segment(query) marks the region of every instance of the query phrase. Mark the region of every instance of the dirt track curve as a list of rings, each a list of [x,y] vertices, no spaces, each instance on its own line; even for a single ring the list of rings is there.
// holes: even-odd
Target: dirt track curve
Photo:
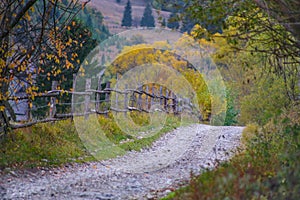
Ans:
[[[104,161],[85,164],[76,164],[72,166],[66,166],[49,170],[40,170],[37,172],[10,173],[2,176],[0,180],[0,199],[90,199],[156,199],[165,195],[175,189],[184,184],[189,180],[191,172],[198,174],[201,169],[214,166],[216,159],[223,161],[229,159],[240,142],[240,138],[243,127],[223,126],[213,126],[196,124],[185,127],[180,127],[165,135],[155,142],[151,148],[144,149],[140,152],[130,152],[124,156],[114,159]]]

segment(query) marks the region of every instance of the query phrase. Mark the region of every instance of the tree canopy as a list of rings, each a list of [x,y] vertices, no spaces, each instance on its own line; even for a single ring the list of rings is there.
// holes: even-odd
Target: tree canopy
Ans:
[[[168,28],[177,30],[178,29],[180,25],[178,21],[178,14],[176,12],[172,12],[169,17],[167,25]]]
[[[128,0],[127,5],[126,3],[125,9],[123,14],[122,23],[121,25],[123,26],[130,27],[132,26],[132,9],[130,0]]]
[[[222,26],[222,30],[228,32],[220,36],[226,38],[234,51],[247,51],[251,53],[261,53],[265,62],[266,72],[271,72],[284,79],[287,97],[291,100],[299,100],[299,96],[297,90],[297,86],[299,78],[299,38],[299,12],[295,10],[299,7],[299,2],[286,0],[284,1],[275,1],[245,0],[223,1],[219,0],[213,1],[195,1],[193,0],[184,6],[185,11],[182,15],[188,15],[194,19],[200,24],[203,22],[217,26]],[[213,33],[210,29],[204,30],[202,27],[198,27],[194,36],[197,38],[204,38],[211,39]]]
[[[141,25],[143,27],[155,27],[155,22],[154,18],[152,14],[152,8],[150,4],[149,2],[145,8],[142,19],[141,20],[140,26]]]
[[[39,74],[43,69],[39,67],[39,63],[43,62],[46,60],[52,60],[58,63],[62,59],[66,61],[71,59],[65,52],[66,45],[62,42],[61,38],[66,27],[71,20],[87,2],[81,3],[78,1],[69,1],[47,0],[43,1],[33,0],[24,1],[10,0],[5,0],[0,3],[0,55],[0,111],[9,110],[11,118],[16,118],[8,102],[15,92],[21,88],[34,98],[37,94],[37,87],[34,82],[34,75]],[[8,119],[5,112],[1,112],[1,119],[4,119],[4,123],[8,124]],[[51,51],[48,50],[50,46]]]

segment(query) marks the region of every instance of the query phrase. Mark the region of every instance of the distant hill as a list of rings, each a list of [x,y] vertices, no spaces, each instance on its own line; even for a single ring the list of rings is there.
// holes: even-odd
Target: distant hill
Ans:
[[[104,18],[104,23],[109,29],[110,33],[115,34],[123,31],[127,29],[123,27],[121,27],[121,22],[123,15],[125,5],[127,2],[127,0],[121,0],[121,3],[116,3],[116,1],[114,0],[92,0],[89,4],[89,6],[93,7],[100,11],[103,14]],[[147,0],[131,0],[132,8],[132,13],[133,23],[135,26],[139,26],[145,7],[147,3]],[[162,17],[168,19],[170,13],[165,11],[160,11],[153,9],[153,14],[155,18],[156,26],[160,28],[160,22],[159,17]]]

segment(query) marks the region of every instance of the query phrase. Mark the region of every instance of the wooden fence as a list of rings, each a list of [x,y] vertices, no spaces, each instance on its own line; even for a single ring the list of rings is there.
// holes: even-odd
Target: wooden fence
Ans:
[[[122,112],[126,115],[128,112],[135,111],[151,113],[150,112],[158,111],[169,113],[178,114],[184,111],[200,115],[195,109],[195,106],[191,103],[190,99],[177,96],[175,93],[161,86],[150,87],[149,85],[135,89],[127,88],[126,85],[124,90],[119,90],[111,88],[111,83],[109,82],[104,84],[99,80],[97,89],[91,89],[91,79],[86,79],[85,90],[81,92],[75,91],[71,91],[59,90],[57,81],[52,81],[52,90],[35,97],[36,98],[49,98],[49,102],[45,105],[38,107],[34,107],[28,106],[28,120],[24,122],[20,123],[15,122],[11,123],[7,123],[9,120],[6,113],[0,111],[0,134],[5,132],[9,126],[9,128],[14,129],[28,127],[38,123],[52,122],[77,116],[83,116],[87,119],[90,114],[95,114],[106,115],[110,112]],[[49,111],[48,116],[43,119],[33,119],[31,112],[34,109],[43,108],[48,107]],[[62,94],[72,94],[72,102],[60,103],[58,100]],[[65,105],[70,106],[70,113],[58,113],[56,107],[60,105]],[[21,100],[28,99],[30,105],[31,96],[18,96],[16,97],[10,97],[10,100]],[[83,101],[78,102],[74,102],[77,97]],[[74,89],[76,81],[74,76],[73,87]],[[76,107],[81,107],[80,112],[77,111]]]

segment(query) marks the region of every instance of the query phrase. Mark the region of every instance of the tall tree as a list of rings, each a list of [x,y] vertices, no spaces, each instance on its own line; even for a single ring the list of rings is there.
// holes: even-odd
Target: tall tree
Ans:
[[[163,27],[166,27],[166,19],[164,17],[161,23],[162,28]]]
[[[193,28],[194,27],[196,23],[195,20],[194,21],[191,17],[185,16],[184,16],[182,20],[182,25],[180,29],[181,32],[186,32],[190,33]]]
[[[235,50],[244,51],[251,53],[260,53],[264,55],[265,65],[265,73],[269,73],[273,72],[277,77],[283,79],[286,89],[286,97],[294,102],[300,100],[300,96],[298,92],[300,75],[299,76],[300,66],[300,60],[299,56],[300,48],[300,29],[299,27],[300,21],[298,9],[300,4],[299,1],[289,0],[272,1],[268,0],[264,1],[258,0],[221,0],[211,1],[205,0],[201,1],[195,0],[191,0],[186,8],[186,14],[189,15],[199,23],[204,22],[211,25],[222,26],[223,30],[235,30],[230,33],[224,35]],[[212,34],[211,30],[206,31],[199,27],[196,32],[197,38],[205,37],[210,38]],[[243,49],[241,44],[248,44]],[[257,41],[261,42],[258,45]]]
[[[68,60],[70,59],[65,52],[65,44],[61,41],[62,33],[67,29],[66,25],[73,17],[87,2],[81,4],[79,0],[71,1],[67,3],[56,0],[46,0],[42,1],[34,0],[21,1],[17,0],[2,0],[0,4],[0,66],[0,121],[4,121],[5,124],[9,125],[5,110],[9,110],[12,117],[14,118],[14,114],[7,101],[14,95],[16,90],[23,88],[33,99],[37,94],[37,86],[34,81],[35,75],[44,70],[37,65],[47,60],[54,60],[59,63],[61,59]],[[51,51],[47,51],[48,47],[51,47]],[[56,71],[55,73],[61,73]]]
[[[86,57],[97,44],[97,40],[92,38],[92,33],[80,20],[74,19],[68,26],[67,30],[62,36],[62,41],[66,46],[65,52],[70,58],[72,54],[75,55],[70,61],[60,60],[62,61],[58,63],[53,60],[50,60],[41,64],[41,68],[45,68],[39,75],[36,79],[37,86],[39,84],[38,92],[43,92],[51,90],[51,84],[53,80],[57,81],[61,89],[67,90],[71,90],[72,86],[73,78],[73,74],[78,72],[80,65]],[[43,98],[36,98],[33,104],[37,107],[46,105],[48,100],[46,100]],[[44,117],[46,113],[47,109],[43,108],[41,109],[37,109],[33,114],[34,116],[39,117]],[[58,97],[58,100],[63,103],[67,102],[67,103],[71,102],[71,95],[65,95],[65,94]],[[70,109],[70,106],[65,105],[63,106],[57,107],[57,112],[63,112],[67,109]],[[61,71],[63,73],[51,73],[55,71],[54,69]],[[50,49],[47,50],[50,51]]]
[[[170,14],[170,16],[168,20],[167,26],[168,28],[177,30],[179,27],[180,26],[178,21],[178,17],[177,13],[173,12]]]
[[[122,24],[121,24],[122,26],[131,27],[132,25],[132,9],[130,0],[128,0],[127,5],[126,3],[125,9],[123,15]]]
[[[155,27],[155,22],[154,18],[152,14],[152,8],[150,3],[148,3],[144,11],[143,16],[141,20],[141,26],[144,27]]]

